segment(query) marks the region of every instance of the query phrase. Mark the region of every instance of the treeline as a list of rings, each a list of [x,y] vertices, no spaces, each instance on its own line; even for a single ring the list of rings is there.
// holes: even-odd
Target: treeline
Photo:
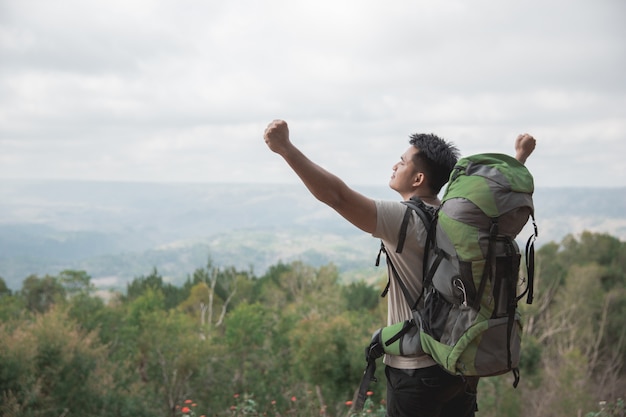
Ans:
[[[379,295],[385,283],[383,270],[377,286],[361,282],[344,285],[334,265],[315,268],[301,263],[277,264],[261,276],[209,263],[193,272],[180,287],[164,281],[156,270],[129,283],[125,291],[103,300],[86,271],[65,271],[56,276],[28,276],[19,291],[11,292],[0,277],[0,415],[7,416],[194,416],[258,415],[345,416],[365,366],[364,351],[372,332],[386,322],[386,302]],[[525,324],[520,387],[513,389],[511,376],[482,379],[479,388],[479,416],[573,416],[596,410],[598,401],[616,402],[626,392],[626,377],[623,367],[626,357],[626,244],[608,235],[585,233],[578,237],[569,236],[561,242],[543,245],[536,255],[535,303],[521,306]],[[384,375],[379,365],[378,382],[372,385],[366,415],[384,415]]]

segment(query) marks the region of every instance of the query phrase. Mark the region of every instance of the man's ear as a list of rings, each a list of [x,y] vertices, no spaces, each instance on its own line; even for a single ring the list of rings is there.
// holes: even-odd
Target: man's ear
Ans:
[[[413,187],[417,187],[422,186],[425,180],[425,177],[423,173],[422,172],[418,172],[414,175],[413,179],[414,179],[412,186],[413,184]]]

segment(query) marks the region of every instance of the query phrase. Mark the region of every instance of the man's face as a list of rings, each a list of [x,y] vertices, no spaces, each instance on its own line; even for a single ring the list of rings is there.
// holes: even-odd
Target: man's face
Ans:
[[[401,194],[413,191],[413,184],[415,183],[417,171],[413,161],[413,156],[420,151],[416,147],[411,145],[400,158],[400,161],[393,166],[393,172],[389,183],[389,187]]]

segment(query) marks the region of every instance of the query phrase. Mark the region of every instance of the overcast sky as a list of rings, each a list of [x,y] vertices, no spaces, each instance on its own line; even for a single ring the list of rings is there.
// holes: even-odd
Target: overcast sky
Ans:
[[[429,0],[231,0],[105,0],[0,0],[0,179],[23,178],[189,182],[296,182],[295,177],[280,158],[268,151],[261,136],[266,125],[275,117],[289,121],[292,141],[317,162],[354,185],[386,185],[393,165],[406,148],[409,133],[431,131],[456,143],[465,155],[486,151],[511,153],[515,136],[526,131],[538,137],[537,150],[528,162],[537,186],[626,186],[626,0]]]

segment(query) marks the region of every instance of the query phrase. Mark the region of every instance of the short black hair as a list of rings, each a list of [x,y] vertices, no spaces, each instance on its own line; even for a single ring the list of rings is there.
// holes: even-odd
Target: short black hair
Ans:
[[[419,150],[414,157],[414,163],[426,177],[431,190],[434,194],[438,194],[443,186],[448,182],[451,173],[458,160],[460,153],[458,148],[451,142],[445,140],[434,134],[426,134],[421,133],[410,135],[409,143],[414,146]]]

